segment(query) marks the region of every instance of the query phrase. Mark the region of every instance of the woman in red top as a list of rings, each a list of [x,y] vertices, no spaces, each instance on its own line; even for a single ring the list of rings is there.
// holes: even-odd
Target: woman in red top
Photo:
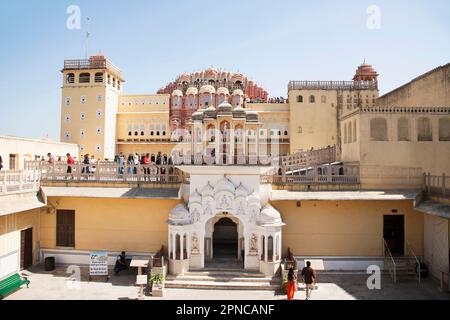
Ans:
[[[72,167],[75,163],[74,159],[71,157],[70,153],[67,153],[67,169],[66,173],[71,175],[72,180],[73,178]]]
[[[150,158],[148,152],[143,158],[143,163],[144,167],[143,172],[144,170],[144,174],[148,174],[150,173],[150,169],[151,168],[147,167],[150,163]]]

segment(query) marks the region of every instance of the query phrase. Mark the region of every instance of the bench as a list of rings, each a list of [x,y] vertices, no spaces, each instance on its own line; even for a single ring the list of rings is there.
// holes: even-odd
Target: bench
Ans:
[[[22,277],[17,273],[15,274],[10,276],[0,281],[0,300],[4,298],[4,296],[13,291],[19,288],[23,285],[26,284],[27,288],[28,288],[30,282],[26,277]]]

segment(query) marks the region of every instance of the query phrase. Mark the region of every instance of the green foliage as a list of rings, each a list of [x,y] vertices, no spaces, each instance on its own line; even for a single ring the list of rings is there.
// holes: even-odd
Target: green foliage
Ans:
[[[150,278],[150,282],[157,285],[162,285],[160,284],[164,283],[165,279],[164,275],[160,273],[154,273],[156,274],[152,274]]]

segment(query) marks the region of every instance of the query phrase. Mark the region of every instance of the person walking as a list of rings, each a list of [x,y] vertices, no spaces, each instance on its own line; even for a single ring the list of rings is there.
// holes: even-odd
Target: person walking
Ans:
[[[0,170],[2,170],[3,166],[3,161],[1,155],[0,157]]]
[[[125,158],[122,152],[121,152],[118,158],[118,170],[119,175],[123,175],[124,171],[124,168]]]
[[[297,277],[294,271],[293,267],[290,267],[288,274],[287,294],[287,299],[289,300],[293,300],[295,292],[297,289]]]
[[[315,288],[316,281],[317,279],[315,271],[311,266],[311,262],[307,260],[306,265],[306,267],[304,267],[301,273],[302,278],[304,283],[305,283],[306,295],[306,300],[309,300],[311,295],[311,291]]]
[[[66,173],[68,176],[69,174],[72,180],[74,178],[73,173],[73,167],[75,163],[75,162],[70,153],[67,153],[67,168]],[[66,177],[67,179],[67,176]]]

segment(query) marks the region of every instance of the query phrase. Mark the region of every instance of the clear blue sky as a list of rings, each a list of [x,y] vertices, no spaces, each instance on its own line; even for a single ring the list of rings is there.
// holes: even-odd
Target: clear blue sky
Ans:
[[[380,94],[384,93],[435,67],[450,62],[450,0],[425,1],[366,0],[342,1],[304,1],[266,0],[188,1],[92,0],[88,1],[38,0],[0,1],[0,71],[0,133],[27,137],[59,139],[61,69],[64,59],[85,58],[85,17],[91,17],[90,53],[103,52],[123,71],[126,79],[125,93],[153,93],[181,73],[193,71],[211,66],[245,73],[266,88],[272,96],[286,96],[288,80],[350,80],[357,66],[365,58],[380,74]],[[66,8],[72,4],[80,5],[82,17],[82,30],[68,30]],[[381,10],[381,29],[372,30],[366,27],[368,5],[377,4]]]

